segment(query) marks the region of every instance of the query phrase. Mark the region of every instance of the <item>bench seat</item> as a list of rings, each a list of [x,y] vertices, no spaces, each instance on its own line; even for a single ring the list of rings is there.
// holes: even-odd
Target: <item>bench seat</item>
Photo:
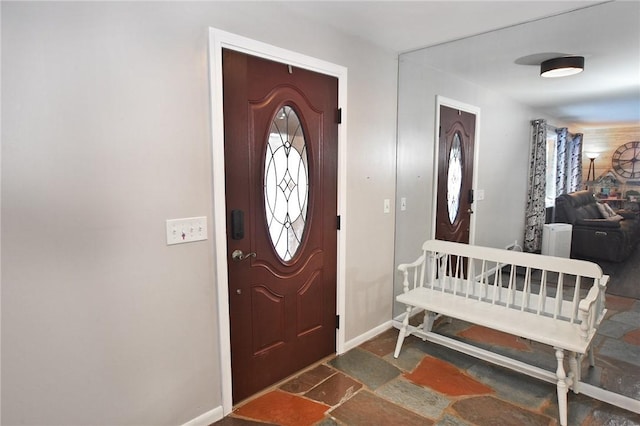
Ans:
[[[401,294],[395,299],[399,302],[432,312],[514,335],[554,347],[561,347],[572,352],[583,354],[587,352],[592,335],[586,340],[580,336],[580,324],[557,320],[549,316],[544,316],[512,309],[502,305],[493,304],[462,296],[426,288],[417,288],[405,294]],[[590,332],[595,334],[595,328]]]

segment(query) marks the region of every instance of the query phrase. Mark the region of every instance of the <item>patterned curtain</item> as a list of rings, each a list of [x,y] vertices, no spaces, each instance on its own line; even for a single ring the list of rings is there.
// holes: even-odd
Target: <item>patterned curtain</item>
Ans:
[[[577,191],[582,185],[582,142],[583,134],[573,134],[569,133],[567,128],[556,129],[557,137],[556,156],[557,154],[556,181],[556,196],[566,193]]]
[[[567,192],[567,163],[568,153],[567,155],[568,147],[568,128],[559,128],[555,130],[557,134],[556,157],[556,197]]]
[[[529,252],[538,252],[541,248],[542,233],[545,220],[546,167],[546,120],[539,119],[531,121],[532,129],[532,134],[530,150],[530,158],[528,182],[528,192],[525,222],[524,251]]]
[[[583,134],[579,133],[577,134],[571,134],[571,147],[570,145],[568,164],[569,162],[568,185],[568,192],[575,192],[582,188],[582,148]]]

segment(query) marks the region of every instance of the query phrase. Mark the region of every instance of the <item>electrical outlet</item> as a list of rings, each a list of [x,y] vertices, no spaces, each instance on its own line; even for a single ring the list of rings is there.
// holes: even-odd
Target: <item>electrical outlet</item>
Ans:
[[[205,240],[207,239],[207,221],[206,217],[194,217],[188,218],[166,220],[166,227],[167,245],[177,244]]]

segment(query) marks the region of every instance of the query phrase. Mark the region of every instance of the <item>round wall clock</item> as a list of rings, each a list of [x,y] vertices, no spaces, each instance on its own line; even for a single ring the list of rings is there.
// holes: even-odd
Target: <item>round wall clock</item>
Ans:
[[[640,178],[640,141],[633,141],[624,144],[617,148],[612,157],[612,166],[615,172],[619,175],[626,178]]]

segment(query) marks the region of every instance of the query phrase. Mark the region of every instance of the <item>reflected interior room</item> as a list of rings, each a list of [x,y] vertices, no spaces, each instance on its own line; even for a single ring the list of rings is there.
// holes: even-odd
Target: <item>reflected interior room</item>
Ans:
[[[437,163],[433,147],[418,136],[434,134],[434,121],[419,121],[417,117],[437,114],[437,102],[425,102],[424,96],[447,94],[455,99],[470,99],[471,105],[479,105],[482,130],[474,189],[482,198],[476,196],[471,232],[474,244],[592,261],[611,277],[606,292],[609,310],[594,339],[595,367],[584,367],[582,380],[605,392],[605,399],[634,412],[638,411],[640,396],[640,351],[636,342],[640,317],[637,312],[640,294],[637,278],[640,261],[637,194],[640,174],[640,123],[634,115],[638,108],[628,101],[638,95],[637,89],[625,92],[607,70],[607,62],[624,63],[625,48],[612,51],[600,44],[604,39],[595,22],[626,22],[630,26],[615,31],[623,37],[622,46],[630,47],[637,43],[626,31],[638,23],[634,5],[613,2],[400,55],[397,197],[436,199],[438,175],[428,173],[430,166]],[[396,263],[413,261],[421,244],[441,223],[433,218],[431,227],[419,226],[420,217],[435,217],[433,204],[426,202],[415,212],[400,212],[396,221]],[[553,354],[540,348],[519,351],[505,347],[501,350],[523,361],[547,363],[553,369]],[[544,73],[558,58],[579,60],[555,78],[528,79],[527,69]],[[460,340],[474,340],[467,325],[455,322],[442,326],[440,331]],[[504,238],[522,225],[523,216],[504,218],[499,211],[521,211],[523,205],[527,205],[525,234],[510,242]],[[600,98],[588,88],[599,77],[609,81],[600,83],[611,91],[608,96]],[[393,313],[397,328],[403,318],[404,306],[396,302]],[[534,227],[528,207],[537,198],[540,206]],[[606,205],[613,210],[619,222],[613,221],[597,209]],[[402,293],[402,279],[396,276],[395,295]],[[637,59],[631,59],[629,69],[635,72],[639,69]],[[596,53],[599,48],[608,58],[600,62]],[[570,97],[571,92],[583,93],[579,100]],[[477,339],[479,345],[492,345],[489,340]],[[569,424],[583,424],[584,419],[574,419]],[[606,111],[603,115],[592,114],[596,108]],[[619,303],[628,306],[621,311],[614,307]],[[514,101],[526,99],[528,108]],[[534,150],[537,132],[539,151]],[[529,159],[517,153],[529,152]],[[593,216],[585,213],[593,207]],[[575,202],[580,195],[585,202]]]

